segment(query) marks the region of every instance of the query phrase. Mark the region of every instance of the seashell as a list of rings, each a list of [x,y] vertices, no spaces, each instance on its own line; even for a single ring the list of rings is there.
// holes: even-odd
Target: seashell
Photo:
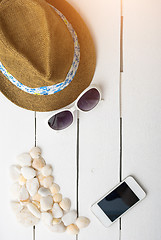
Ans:
[[[62,201],[62,194],[58,193],[56,193],[55,195],[54,193],[53,199],[55,203],[58,203]]]
[[[41,149],[38,147],[34,147],[30,150],[30,154],[33,159],[38,158],[41,156]]]
[[[49,189],[44,187],[40,187],[42,188],[39,188],[38,193],[43,197],[47,197],[45,196],[51,195],[51,193]]]
[[[59,192],[60,190],[60,186],[58,184],[54,183],[53,183],[50,188],[50,190],[53,195]]]
[[[45,178],[40,172],[37,176],[38,179],[40,184],[41,184],[44,178]]]
[[[41,216],[41,214],[37,207],[32,203],[28,203],[27,206],[28,209],[35,217],[40,218]]]
[[[77,212],[74,210],[71,211],[67,213],[62,217],[62,221],[63,221],[65,226],[67,226],[75,222],[75,221],[77,217]]]
[[[62,223],[61,222],[61,219],[59,218],[54,218],[52,222],[53,225],[58,224]]]
[[[21,206],[23,206],[23,207],[27,205],[29,202],[30,204],[30,199],[26,199],[28,200],[20,201]]]
[[[47,212],[43,212],[42,214],[41,212],[41,219],[44,224],[50,226],[52,224],[52,220],[53,218],[52,214]]]
[[[32,161],[31,157],[29,153],[23,153],[17,157],[17,161],[20,166],[23,167],[27,166],[31,166],[31,161]]]
[[[41,167],[42,169],[45,165],[46,164],[44,159],[41,157],[33,159],[32,167],[37,170],[41,170]]]
[[[33,200],[32,202],[39,210],[40,206],[40,202],[35,200]]]
[[[49,226],[49,229],[53,232],[62,233],[66,231],[66,228],[62,222],[60,224],[56,224],[51,226]]]
[[[71,206],[71,202],[69,198],[64,198],[59,204],[60,207],[65,211],[69,211]]]
[[[74,224],[70,224],[72,225],[67,226],[67,233],[73,235],[75,235],[79,233],[79,228]]]
[[[29,167],[22,167],[21,170],[21,172],[24,177],[24,178],[29,179],[34,178],[36,176],[36,172],[33,168]]]
[[[41,211],[47,211],[51,209],[52,209],[53,201],[52,196],[48,196],[46,197],[42,197],[40,200]]]
[[[58,204],[59,203],[54,203],[52,210],[53,216],[55,218],[61,218],[63,215],[63,211]]]
[[[39,221],[39,218],[37,218],[30,212],[26,206],[20,211],[22,212],[18,212],[16,215],[18,222],[22,224],[27,227],[36,225]]]
[[[46,176],[50,176],[52,173],[52,166],[48,164],[44,166],[41,170],[42,175],[48,177]]]
[[[78,217],[75,223],[79,229],[85,228],[86,227],[90,224],[90,220],[86,217],[80,216],[82,217]]]
[[[39,183],[37,178],[34,178],[27,180],[26,185],[26,187],[30,195],[33,196],[37,193],[39,187]]]
[[[23,207],[19,202],[11,201],[11,207],[13,211],[14,212],[16,213],[20,212],[23,208]]]
[[[22,176],[24,175],[20,175],[19,178],[19,184],[21,185],[25,185],[27,180]]]
[[[41,182],[42,185],[46,188],[50,188],[52,184],[54,179],[53,176],[47,176],[49,177],[45,177]]]
[[[17,165],[12,165],[10,168],[10,175],[12,179],[12,180],[17,181],[19,178],[21,170],[21,167]]]
[[[23,201],[27,201],[29,198],[29,194],[25,186],[22,186],[19,192],[19,200],[23,202]]]
[[[16,183],[13,184],[11,188],[11,194],[12,198],[17,200],[19,197],[19,193],[21,188],[20,184],[16,182]]]
[[[32,200],[40,202],[41,197],[37,192],[32,198]]]

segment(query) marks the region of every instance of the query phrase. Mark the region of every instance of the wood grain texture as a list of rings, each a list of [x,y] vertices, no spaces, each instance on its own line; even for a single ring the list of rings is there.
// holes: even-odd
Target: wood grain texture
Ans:
[[[132,175],[138,180],[147,193],[147,198],[134,209],[122,218],[122,240],[138,240],[142,239],[151,240],[160,240],[161,232],[160,224],[161,198],[160,190],[161,182],[160,174],[161,170],[161,150],[160,146],[161,142],[161,96],[160,92],[161,86],[161,31],[160,22],[161,2],[157,0],[152,1],[136,0],[129,1],[125,0],[124,3],[124,71],[122,81],[122,105],[123,127],[123,176]]]

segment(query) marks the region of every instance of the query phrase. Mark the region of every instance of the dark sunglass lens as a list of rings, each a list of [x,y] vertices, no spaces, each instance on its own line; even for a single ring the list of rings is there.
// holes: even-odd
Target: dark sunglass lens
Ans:
[[[62,130],[66,128],[72,124],[73,120],[73,116],[71,112],[69,111],[65,111],[61,112],[53,116],[48,120],[48,124],[52,129],[57,130]]]
[[[100,99],[100,94],[98,90],[94,88],[93,88],[89,90],[79,99],[79,100],[77,104],[78,108],[83,111],[89,111],[93,109],[98,103]]]

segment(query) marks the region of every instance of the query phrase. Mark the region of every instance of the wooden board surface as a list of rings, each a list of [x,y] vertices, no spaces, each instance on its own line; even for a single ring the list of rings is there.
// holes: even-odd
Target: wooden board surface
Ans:
[[[76,170],[77,172],[76,161],[77,140],[76,133],[77,133],[76,128],[76,121],[71,128],[67,129],[63,132],[55,132],[48,127],[46,123],[47,120],[52,113],[37,113],[36,116],[37,141],[37,145],[43,149],[43,154],[44,158],[47,162],[53,166],[53,174],[55,182],[60,185],[63,197],[67,197],[71,199],[72,205],[72,209],[76,209]],[[36,228],[36,233],[37,239],[42,239],[46,238],[50,240],[55,236],[58,239],[75,239],[75,237],[64,234],[55,234],[47,229],[41,222]]]
[[[119,240],[119,227],[118,223],[114,224],[111,228],[106,229],[90,211],[90,206],[118,183],[119,179],[119,162],[120,158],[119,139],[119,65],[120,61],[119,57],[120,37],[119,33],[120,29],[120,2],[103,0],[99,1],[91,1],[82,0],[78,3],[80,6],[80,11],[86,19],[86,21],[91,27],[96,45],[97,53],[97,66],[93,82],[101,88],[103,101],[92,111],[88,113],[80,113],[79,116],[80,127],[79,164],[80,173],[79,180],[79,215],[88,215],[91,220],[91,225],[88,230],[84,229],[79,236],[79,240],[98,239],[104,240],[108,239]],[[89,10],[89,6],[91,6],[91,11]]]
[[[143,239],[150,240],[154,239],[159,240],[161,237],[160,219],[161,205],[161,196],[160,192],[161,180],[160,176],[161,168],[161,150],[160,146],[161,142],[161,96],[160,92],[161,88],[161,30],[160,23],[161,3],[159,0],[151,1],[138,0],[128,1],[125,0],[123,9],[124,15],[124,71],[122,79],[122,107],[123,129],[123,176],[132,175],[138,180],[147,193],[147,198],[134,209],[122,218],[122,240],[138,240]]]
[[[10,203],[11,199],[10,189],[13,182],[10,178],[9,169],[12,164],[16,164],[16,157],[21,153],[29,151],[34,145],[34,113],[20,108],[13,104],[0,93],[0,110],[1,114],[0,123],[0,144],[1,166],[1,172],[0,176],[1,188],[0,211],[1,212],[0,221],[1,226],[0,229],[0,239],[6,240],[14,237],[18,240],[23,240],[32,239],[32,228],[26,228],[16,222],[15,214],[12,211]]]

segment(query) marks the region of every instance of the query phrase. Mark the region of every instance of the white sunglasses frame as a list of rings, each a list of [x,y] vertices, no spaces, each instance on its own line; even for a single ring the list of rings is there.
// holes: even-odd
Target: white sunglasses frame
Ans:
[[[93,85],[91,85],[84,90],[77,98],[71,106],[69,105],[70,107],[69,108],[67,107],[57,110],[53,112],[52,113],[46,120],[46,123],[48,127],[52,130],[56,132],[61,132],[61,131],[66,129],[73,125],[75,117],[74,114],[75,111],[79,111],[85,113],[87,113],[91,111],[96,108],[99,103],[101,100],[101,91],[99,87],[95,85],[91,84]],[[100,97],[98,104],[95,107],[88,111],[82,111],[82,110],[78,108],[77,104],[80,98],[87,92],[91,89],[93,88],[97,89],[98,93],[99,91]],[[64,111],[70,111],[73,117],[73,120],[71,124],[67,127],[61,130],[56,130],[51,128],[48,124],[49,119],[54,115],[58,114],[59,113]]]

